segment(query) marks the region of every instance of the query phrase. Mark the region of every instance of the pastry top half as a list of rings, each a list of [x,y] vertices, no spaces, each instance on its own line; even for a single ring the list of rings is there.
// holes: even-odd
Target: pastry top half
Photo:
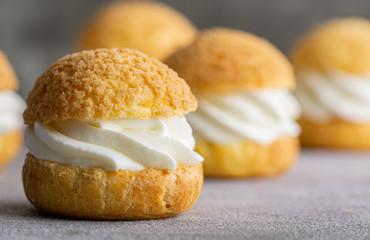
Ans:
[[[340,18],[328,21],[314,28],[310,31],[302,36],[292,49],[291,56],[294,66],[297,71],[304,70],[314,70],[323,73],[333,70],[340,70],[344,72],[355,74],[370,73],[370,22],[368,19],[352,17],[354,18]]]
[[[16,75],[13,69],[4,53],[0,50],[0,91],[3,90],[15,90],[18,88],[18,84],[17,80]]]
[[[194,42],[189,46],[179,50],[169,57],[165,62],[183,78],[186,80],[194,91],[232,92],[239,89],[283,88],[292,89],[295,87],[295,82],[292,67],[286,57],[275,47],[267,41],[250,33],[241,31],[223,28],[213,28],[200,33]]]
[[[88,23],[79,36],[78,44],[80,49],[109,48],[118,47],[123,48],[131,48],[140,50],[152,57],[163,59],[165,58],[178,48],[190,44],[193,40],[197,32],[196,28],[193,25],[186,17],[179,12],[163,4],[149,1],[118,1],[101,8]]]
[[[65,56],[50,66],[37,80],[34,87],[29,94],[27,101],[28,106],[24,114],[25,124],[32,124],[37,121],[45,125],[53,121],[73,119],[82,120],[109,120],[122,118],[133,119],[166,118],[173,116],[181,116],[197,107],[197,102],[185,81],[163,63],[136,50],[126,49],[97,49],[95,50],[84,51]]]

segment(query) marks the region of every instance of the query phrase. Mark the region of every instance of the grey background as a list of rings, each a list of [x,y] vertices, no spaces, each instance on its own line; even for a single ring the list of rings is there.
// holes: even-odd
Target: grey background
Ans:
[[[66,54],[75,51],[74,44],[75,35],[86,20],[99,6],[110,1],[70,0],[57,1],[49,0],[0,0],[0,47],[8,56],[15,68],[21,83],[20,92],[24,97],[32,87],[35,80],[50,64]],[[222,26],[247,30],[268,39],[283,51],[287,52],[292,43],[300,34],[311,26],[321,21],[338,16],[348,16],[352,15],[370,17],[370,0],[162,0],[162,1],[184,13],[198,28],[202,29],[214,26]]]

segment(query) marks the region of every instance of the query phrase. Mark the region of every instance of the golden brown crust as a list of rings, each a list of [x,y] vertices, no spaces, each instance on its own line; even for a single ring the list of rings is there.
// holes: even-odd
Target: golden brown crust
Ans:
[[[284,137],[275,141],[269,145],[263,145],[247,140],[229,144],[217,144],[204,140],[197,140],[197,142],[195,150],[204,157],[203,167],[205,176],[208,177],[242,177],[265,176],[272,176],[287,170],[295,162],[299,149],[299,142],[297,137]]]
[[[15,157],[19,151],[21,147],[22,143],[22,135],[21,130],[16,130],[9,133],[4,133],[0,134],[0,169],[2,169],[5,165],[7,163]]]
[[[3,90],[15,90],[18,88],[18,84],[17,80],[16,75],[12,67],[4,53],[0,50],[0,91]]]
[[[230,92],[238,89],[275,88],[284,88],[291,89],[295,87],[295,82],[291,65],[283,54],[269,42],[250,33],[224,28],[213,28],[200,33],[194,42],[189,46],[179,50],[169,57],[165,62],[181,76],[185,79],[194,91],[203,91],[207,90],[221,92]]]
[[[370,123],[356,123],[348,122],[341,120],[334,120],[330,122],[321,124],[315,123],[305,119],[299,119],[300,126],[301,124],[302,132],[300,137],[302,146],[313,147],[340,148],[353,149],[370,149]]]
[[[370,72],[370,21],[363,18],[339,18],[324,23],[314,28],[309,32],[301,37],[292,49],[291,56],[292,61],[296,70],[315,70],[321,72],[325,72],[338,69],[345,72],[357,74],[366,73]]]
[[[79,49],[109,48],[117,47],[122,48],[131,48],[140,50],[152,57],[163,59],[179,48],[190,44],[193,40],[197,32],[196,28],[192,24],[186,17],[179,12],[163,4],[155,2],[137,1],[122,1],[118,2],[114,2],[100,9],[84,28],[79,37]]]
[[[149,118],[166,118],[175,115],[179,116],[196,109],[197,103],[188,86],[184,80],[178,77],[177,73],[170,69],[162,63],[136,50],[124,49],[95,49],[97,50],[84,51],[65,56],[52,65],[38,78],[34,87],[29,94],[27,101],[28,106],[24,114],[25,124],[32,124],[37,121],[45,125],[53,121],[73,119],[86,120],[102,120],[124,118],[144,119]]]
[[[42,212],[53,215],[71,218],[77,218],[101,220],[148,219],[171,217],[188,210],[196,201],[200,193],[203,182],[203,174],[201,164],[190,166],[178,167],[176,171],[149,169],[141,171],[129,171],[125,170],[113,171],[107,171],[100,168],[85,168],[74,166],[69,166],[38,159],[28,153],[23,170],[23,181],[26,194],[31,203]]]

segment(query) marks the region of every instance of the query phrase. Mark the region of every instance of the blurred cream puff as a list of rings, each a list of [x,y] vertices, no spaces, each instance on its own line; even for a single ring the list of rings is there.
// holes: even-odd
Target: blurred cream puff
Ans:
[[[188,121],[192,125],[196,139],[196,149],[204,158],[204,171],[206,176],[215,177],[241,177],[274,175],[283,171],[290,167],[295,161],[299,147],[298,140],[300,129],[296,121],[300,114],[300,108],[297,101],[291,93],[295,86],[295,81],[292,67],[286,58],[280,51],[267,41],[250,33],[224,28],[213,28],[200,33],[196,39],[191,45],[176,52],[164,62],[174,70],[187,81],[198,100],[198,110],[194,113],[188,115]]]
[[[302,129],[301,141],[303,146],[362,149],[370,149],[370,21],[362,18],[339,18],[324,23],[314,28],[299,39],[291,51],[291,58],[295,68],[298,85],[296,95],[302,106],[303,112],[300,122]]]
[[[21,128],[23,124],[22,114],[25,107],[24,101],[22,99],[16,92],[18,85],[16,75],[13,69],[5,55],[1,50],[0,52],[0,170],[8,162],[13,159],[18,152],[20,148],[22,143],[22,139]]]
[[[161,3],[152,1],[117,1],[102,7],[88,22],[84,29],[80,33],[78,41],[78,45],[81,50],[87,49],[104,48],[131,48],[140,50],[150,56],[162,60],[179,48],[191,43],[196,35],[197,31],[193,24],[182,14],[174,9]]]

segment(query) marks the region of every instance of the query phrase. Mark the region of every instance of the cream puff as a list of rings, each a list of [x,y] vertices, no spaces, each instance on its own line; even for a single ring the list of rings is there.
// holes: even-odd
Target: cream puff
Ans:
[[[187,118],[193,128],[196,141],[196,151],[204,157],[204,168],[205,176],[216,177],[241,177],[274,175],[287,169],[294,163],[298,150],[298,136],[300,132],[299,127],[295,120],[300,114],[300,106],[290,91],[296,86],[292,67],[284,55],[276,48],[267,41],[252,34],[236,30],[221,28],[215,28],[201,32],[194,42],[189,46],[179,50],[169,57],[165,62],[183,78],[187,81],[198,100],[198,109],[195,113],[191,113]]]
[[[17,79],[14,71],[6,57],[4,53],[0,50],[0,169],[3,168],[6,163],[13,159],[18,152],[22,144],[22,140],[21,127],[23,126],[22,113],[25,107],[25,105],[22,99],[16,92],[18,85]]]
[[[197,108],[197,102],[186,82],[164,64],[136,50],[124,49],[96,49],[67,55],[50,66],[37,80],[27,99],[27,107],[24,113],[24,119],[27,126],[25,133],[25,143],[29,149],[23,169],[23,181],[25,192],[30,202],[39,210],[47,214],[64,217],[102,220],[149,219],[170,217],[188,210],[197,200],[203,184],[202,157],[193,151],[195,143],[190,126],[183,115]]]
[[[113,47],[138,49],[150,56],[161,60],[167,57],[173,52],[179,48],[191,43],[196,35],[197,31],[193,24],[183,15],[178,11],[158,2],[148,1],[118,1],[107,5],[101,8],[88,22],[79,35],[78,42],[79,49],[111,48]]]
[[[303,113],[300,122],[302,129],[301,141],[303,146],[360,149],[370,149],[370,21],[362,18],[343,18],[332,20],[321,24],[302,36],[292,49],[291,57],[296,73],[298,85],[296,95],[302,106]]]

